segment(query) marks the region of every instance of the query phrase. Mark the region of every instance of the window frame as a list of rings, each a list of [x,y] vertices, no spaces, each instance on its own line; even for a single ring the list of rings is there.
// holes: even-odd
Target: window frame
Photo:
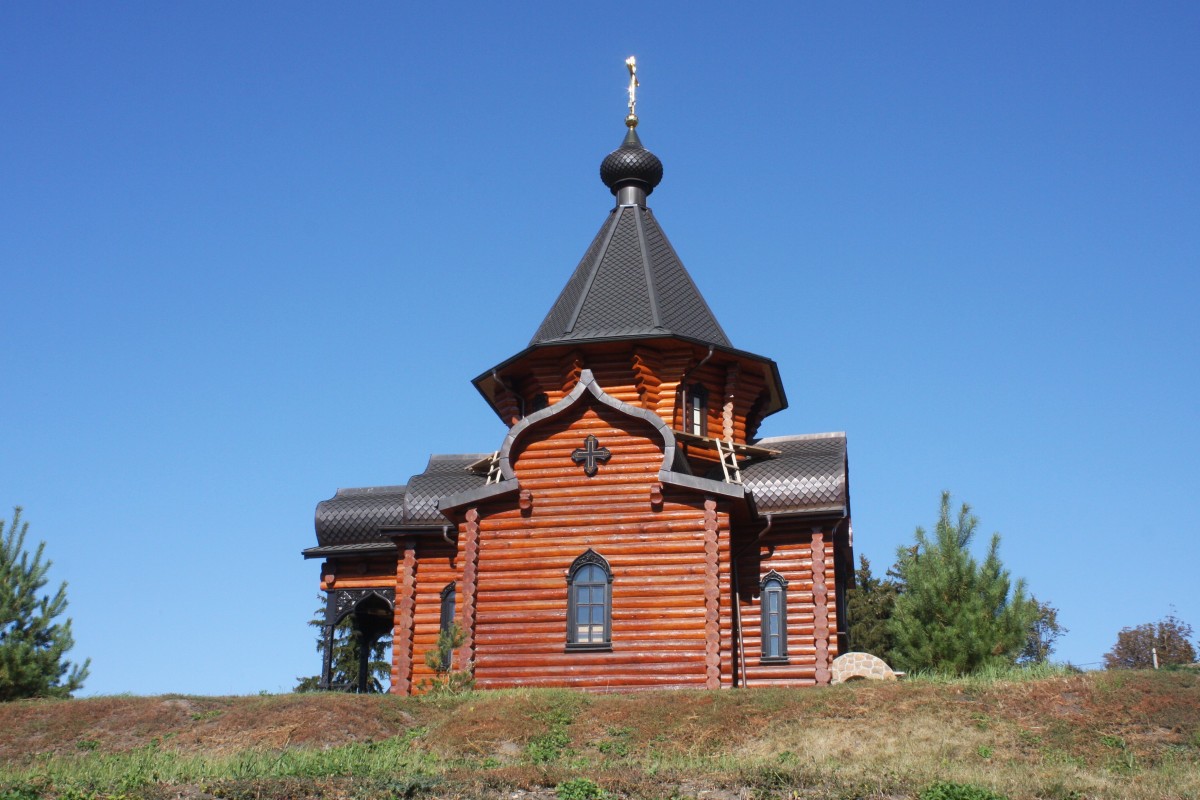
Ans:
[[[787,591],[788,581],[772,568],[760,581],[759,587],[760,635],[760,664],[789,664],[787,634]],[[778,652],[768,655],[769,643],[772,637],[778,637]],[[778,612],[769,612],[771,597],[778,597]],[[779,626],[777,630],[772,630],[772,624]]]
[[[442,632],[449,630],[455,621],[456,609],[456,582],[452,581],[441,590],[439,612],[439,639]],[[442,670],[447,670],[451,667],[452,653],[447,652],[443,658],[442,665]]]
[[[685,404],[685,414],[684,431],[695,435],[708,436],[709,392],[703,384],[697,383],[686,388]],[[699,420],[695,419],[698,412]]]
[[[611,625],[612,613],[612,591],[613,575],[607,560],[590,548],[573,562],[567,573],[567,625],[565,650],[569,652],[580,651],[612,651]],[[576,621],[577,609],[577,589],[584,585],[593,588],[598,587],[603,588],[603,641],[594,641],[580,642],[576,640],[578,634]],[[577,577],[585,568],[591,566],[598,567],[604,578],[603,583],[595,582],[581,585],[577,583]]]

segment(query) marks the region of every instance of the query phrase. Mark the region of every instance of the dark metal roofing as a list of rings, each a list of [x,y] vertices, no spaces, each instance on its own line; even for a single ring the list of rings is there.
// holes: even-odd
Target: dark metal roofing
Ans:
[[[378,533],[381,527],[402,524],[404,498],[407,487],[402,485],[364,488],[339,489],[333,498],[317,503],[315,524],[318,543],[321,547],[369,542],[378,543],[388,541]]]
[[[432,455],[424,472],[410,478],[404,504],[404,527],[424,527],[447,524],[448,520],[438,511],[438,501],[441,497],[476,488],[485,484],[487,476],[470,472],[466,468],[491,454],[482,453],[478,454]]]
[[[844,433],[817,434],[777,437],[762,439],[756,445],[781,451],[780,455],[750,462],[741,467],[743,486],[752,493],[759,514],[775,514],[832,512],[849,513],[849,503],[846,452],[846,438]]]
[[[425,471],[412,477],[407,485],[344,489],[339,489],[333,498],[317,504],[315,524],[318,546],[311,555],[326,555],[350,552],[348,546],[382,545],[391,541],[383,532],[393,530],[439,528],[449,521],[437,510],[440,497],[483,486],[486,476],[469,472],[466,468],[489,454],[431,455]]]
[[[303,549],[302,554],[306,559],[321,557],[356,555],[360,556],[369,555],[390,555],[396,553],[396,547],[395,542],[390,540],[382,542],[371,541],[351,544],[320,546]]]
[[[602,182],[616,195],[622,186],[633,185],[640,187],[648,196],[661,181],[663,176],[663,166],[659,158],[643,146],[634,127],[630,127],[621,146],[607,155],[600,165],[600,174]]]
[[[640,205],[624,205],[614,208],[530,342],[531,346],[587,340],[675,335],[725,347],[732,345],[649,209]]]

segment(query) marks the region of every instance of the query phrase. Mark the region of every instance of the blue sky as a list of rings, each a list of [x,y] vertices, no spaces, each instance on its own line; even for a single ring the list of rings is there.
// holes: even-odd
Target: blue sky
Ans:
[[[623,137],[626,55],[640,60],[639,134],[666,166],[651,206],[736,347],[777,359],[791,406],[765,423],[762,435],[840,430],[848,432],[856,550],[883,570],[917,525],[933,525],[941,489],[975,506],[983,533],[1002,532],[1001,557],[1071,628],[1057,655],[1077,663],[1097,663],[1119,630],[1171,612],[1200,627],[1197,479],[1200,256],[1200,9],[1194,3],[780,4],[749,11],[726,4],[625,4],[8,3],[0,5],[0,376],[0,510],[20,503],[68,588],[79,656],[94,660],[85,694],[282,692],[319,667],[308,620],[316,604],[318,565],[298,556],[313,541],[313,507],[340,487],[403,483],[432,453],[492,451],[504,432],[468,379],[523,348],[611,207],[597,164]]]

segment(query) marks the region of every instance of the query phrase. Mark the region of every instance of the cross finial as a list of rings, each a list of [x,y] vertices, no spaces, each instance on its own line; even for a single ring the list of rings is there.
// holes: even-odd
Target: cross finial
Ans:
[[[629,99],[628,103],[629,113],[626,119],[626,123],[629,128],[636,128],[638,120],[636,114],[636,89],[640,85],[637,76],[637,71],[636,60],[634,56],[629,56],[625,62],[630,76],[628,90],[628,95]]]

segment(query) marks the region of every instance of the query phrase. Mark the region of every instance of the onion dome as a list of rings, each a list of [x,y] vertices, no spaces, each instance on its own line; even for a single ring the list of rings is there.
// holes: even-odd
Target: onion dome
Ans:
[[[627,187],[636,190],[641,194],[640,200],[644,202],[644,197],[650,194],[663,178],[663,165],[659,158],[651,152],[644,148],[635,130],[636,120],[635,117],[621,146],[607,155],[600,166],[600,176],[605,185],[624,202],[629,202],[620,195],[620,190]]]

